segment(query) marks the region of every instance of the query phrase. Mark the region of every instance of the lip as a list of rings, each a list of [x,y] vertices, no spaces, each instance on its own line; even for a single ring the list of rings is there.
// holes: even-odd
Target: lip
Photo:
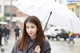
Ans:
[[[31,32],[30,34],[32,34]]]

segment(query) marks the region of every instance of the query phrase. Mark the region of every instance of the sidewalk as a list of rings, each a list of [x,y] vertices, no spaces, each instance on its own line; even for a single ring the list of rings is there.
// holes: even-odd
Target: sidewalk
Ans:
[[[4,36],[2,39],[2,43],[3,45],[0,50],[0,53],[11,53],[13,47],[15,42],[15,38],[14,33],[10,36],[10,39],[8,40],[8,44],[5,45],[4,42]],[[3,51],[4,49],[4,52],[1,52],[1,49]]]
[[[72,45],[67,44],[67,41],[63,41],[63,40],[58,41],[52,40],[54,41],[50,40],[49,41],[51,45],[52,51],[52,53],[79,53],[80,51],[80,38],[76,38],[74,39],[75,43],[76,44]],[[1,53],[11,53],[13,47],[15,42],[15,35],[13,33],[10,37],[9,41],[8,39],[8,44],[6,45],[4,45],[4,37],[2,41],[3,45],[1,48],[4,49],[4,52],[1,52],[1,49],[0,52]]]

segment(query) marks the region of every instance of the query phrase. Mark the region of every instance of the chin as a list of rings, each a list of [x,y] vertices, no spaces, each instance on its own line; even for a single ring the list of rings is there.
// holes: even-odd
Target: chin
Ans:
[[[35,35],[30,35],[30,37],[33,37]]]

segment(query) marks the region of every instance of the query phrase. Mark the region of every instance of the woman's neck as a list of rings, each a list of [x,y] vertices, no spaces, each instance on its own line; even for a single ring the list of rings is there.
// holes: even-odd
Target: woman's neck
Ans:
[[[32,36],[31,39],[35,39],[36,38],[36,34],[35,36]]]

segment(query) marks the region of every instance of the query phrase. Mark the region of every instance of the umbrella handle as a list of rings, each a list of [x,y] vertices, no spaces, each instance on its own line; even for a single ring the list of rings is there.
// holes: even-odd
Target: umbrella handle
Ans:
[[[44,30],[44,32],[46,28],[49,20],[52,13],[52,12],[51,10],[49,17],[45,26]]]

